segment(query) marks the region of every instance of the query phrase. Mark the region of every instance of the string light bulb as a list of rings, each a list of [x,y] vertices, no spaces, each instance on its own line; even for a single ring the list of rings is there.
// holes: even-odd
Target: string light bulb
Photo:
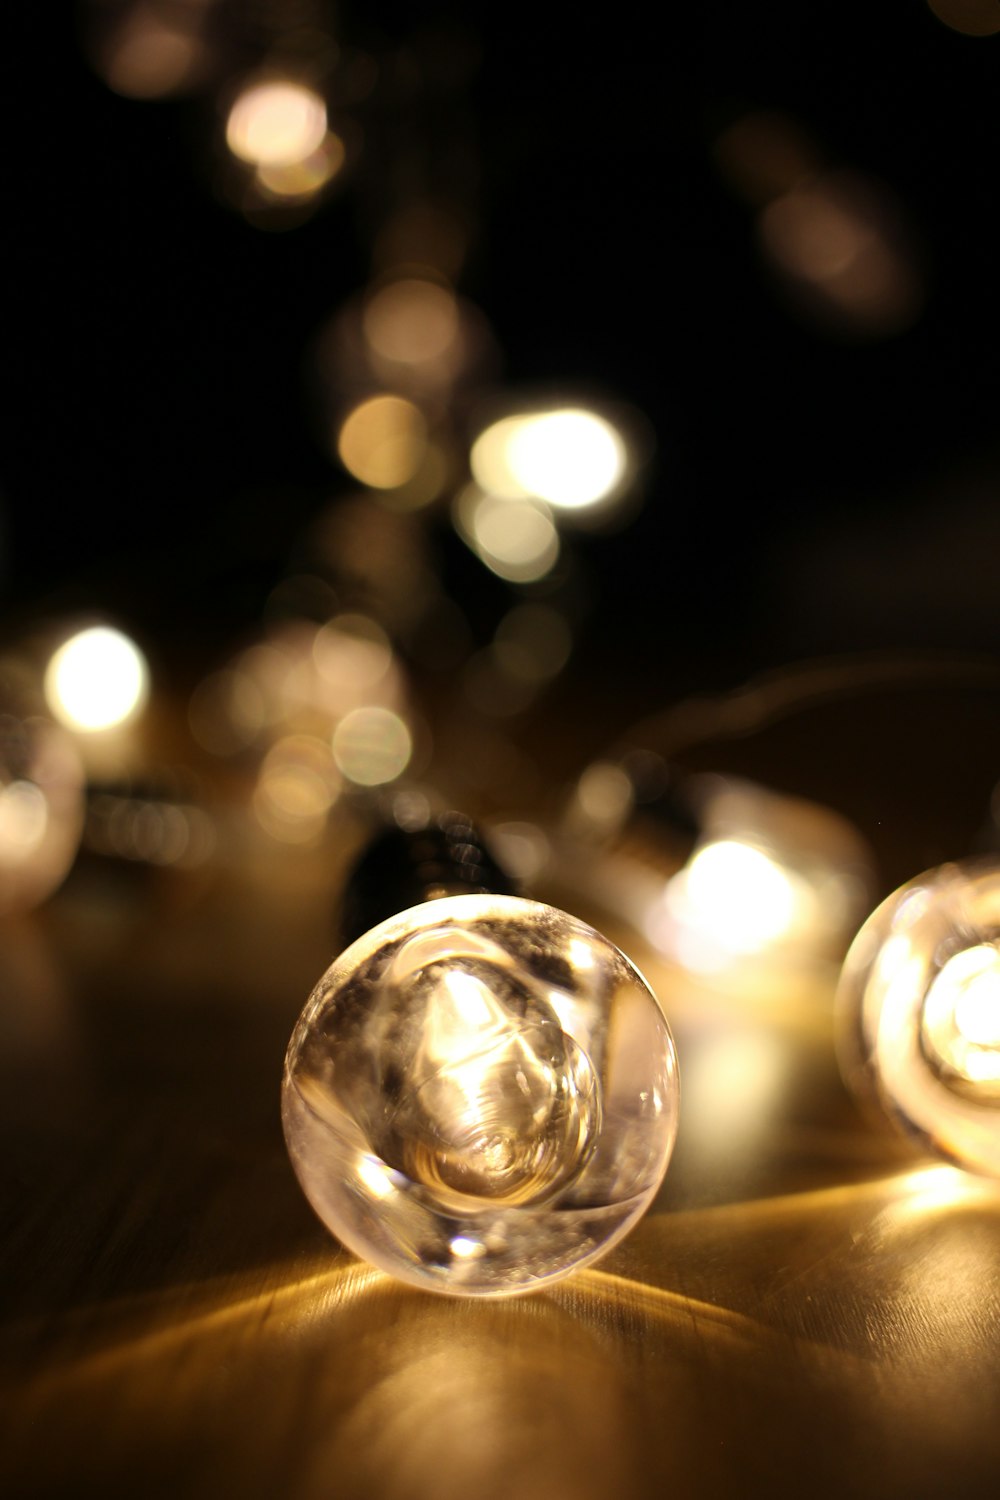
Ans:
[[[453,813],[413,833],[394,829],[377,840],[357,867],[348,889],[349,933],[357,933],[370,916],[373,896],[404,907],[354,938],[315,987],[290,1041],[283,1083],[283,1121],[291,1160],[308,1198],[327,1227],[355,1253],[407,1283],[447,1294],[500,1298],[538,1289],[595,1260],[628,1231],[655,1197],[670,1158],[676,1130],[679,1085],[673,1040],[653,992],[627,958],[602,935],[566,912],[513,895],[467,819]]]
[[[863,1101],[876,1104],[896,1126],[931,1151],[971,1171],[1000,1176],[1000,863],[989,860],[947,864],[913,879],[886,899],[864,924],[847,953],[838,990],[838,1045],[843,1076]]]

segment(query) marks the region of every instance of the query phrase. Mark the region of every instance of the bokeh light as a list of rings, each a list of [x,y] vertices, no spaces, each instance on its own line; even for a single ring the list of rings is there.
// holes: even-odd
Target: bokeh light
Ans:
[[[1000,949],[991,941],[960,950],[947,959],[930,984],[925,1001],[922,1022],[925,1046],[952,1075],[971,1084],[1000,1086]]]
[[[134,642],[120,631],[106,626],[94,626],[78,632],[60,646],[51,657],[45,673],[44,692],[49,709],[60,722],[73,730],[95,732],[116,728],[135,718],[144,705],[148,692],[148,669],[144,656]]]
[[[428,434],[426,419],[414,403],[398,395],[385,394],[369,397],[353,409],[341,425],[337,440],[338,455],[345,468],[362,483],[374,489],[389,490],[402,487],[416,475],[427,452]]]
[[[257,187],[276,200],[287,202],[307,200],[322,190],[341,170],[345,162],[347,153],[344,141],[335,132],[327,132],[318,146],[306,156],[289,162],[266,162],[258,165],[255,180]]]
[[[739,955],[758,953],[788,934],[796,922],[808,916],[808,893],[789,871],[764,850],[730,839],[706,844],[696,852],[687,866],[669,881],[662,910],[653,917],[649,935],[655,940],[664,917],[681,936],[677,949],[683,961],[691,968],[711,970]]]
[[[49,896],[64,879],[77,853],[83,824],[83,767],[70,735],[48,720],[14,711],[5,686],[3,707],[0,711],[0,914],[31,909]]]
[[[467,544],[490,570],[510,582],[527,583],[542,579],[550,573],[558,560],[560,548],[558,533],[548,509],[529,501],[506,500],[482,492],[472,485],[466,487],[458,497],[454,512],[457,529]]]
[[[242,161],[259,168],[289,168],[310,158],[322,145],[327,131],[327,115],[325,103],[315,91],[304,84],[290,80],[270,80],[250,85],[241,92],[231,107],[226,124],[226,141],[233,154]]]
[[[951,29],[968,36],[989,36],[1000,32],[1000,3],[996,0],[928,0],[929,9]]]
[[[204,6],[194,2],[183,6],[165,4],[161,0],[148,0],[129,9],[117,26],[104,36],[98,35],[90,39],[95,65],[110,89],[123,96],[138,99],[157,99],[185,92],[199,82],[205,71],[207,54],[202,25]]]
[[[453,293],[444,286],[423,278],[407,277],[392,281],[376,290],[367,301],[363,314],[364,333],[373,350],[384,359],[407,366],[420,365],[436,361],[447,355],[457,341],[459,330],[458,306]]]
[[[401,775],[410,762],[413,746],[410,731],[404,719],[396,712],[380,706],[365,706],[353,710],[342,719],[334,732],[332,745],[334,758],[343,776],[357,786],[370,787],[387,784]]]
[[[845,333],[882,338],[902,331],[915,321],[923,305],[923,281],[909,236],[885,186],[854,172],[827,172],[796,187],[771,201],[760,214],[758,229],[762,251],[800,301],[804,312]]]
[[[469,460],[475,480],[486,493],[506,499],[536,498],[562,510],[584,509],[604,501],[618,489],[627,469],[627,452],[623,438],[613,425],[597,413],[577,407],[507,416],[487,427],[474,441]]]
[[[254,811],[262,827],[273,837],[282,842],[300,844],[314,843],[324,829],[328,815],[340,794],[342,782],[329,744],[314,736],[290,735],[281,738],[269,750],[261,766],[253,798]]]

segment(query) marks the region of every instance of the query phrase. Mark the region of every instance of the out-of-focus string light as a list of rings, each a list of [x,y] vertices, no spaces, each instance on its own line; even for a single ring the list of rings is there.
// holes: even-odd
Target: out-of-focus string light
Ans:
[[[904,330],[915,320],[924,302],[922,280],[907,237],[886,187],[856,173],[827,172],[790,190],[767,205],[761,212],[758,228],[763,252],[803,300],[804,309],[846,331],[871,336],[884,336]]]
[[[447,287],[428,279],[408,276],[393,280],[377,288],[369,297],[363,310],[363,329],[370,346],[377,356],[392,363],[410,367],[426,365],[445,359],[457,342],[459,335],[459,314],[455,296]]]
[[[515,583],[530,583],[546,577],[556,565],[560,550],[559,536],[548,508],[528,500],[508,500],[484,493],[474,485],[469,485],[459,494],[454,507],[455,522],[460,535],[486,566],[500,577]]]
[[[929,9],[946,25],[957,32],[970,36],[989,36],[1000,32],[1000,5],[997,0],[928,0]]]
[[[484,492],[505,499],[538,499],[558,509],[577,510],[599,505],[617,491],[627,469],[627,451],[623,439],[613,425],[598,413],[578,407],[510,415],[488,426],[473,442],[469,460],[474,478]]]
[[[914,234],[887,184],[859,172],[827,167],[821,151],[798,122],[777,111],[761,110],[741,117],[721,133],[714,146],[715,163],[733,189],[758,211],[757,234],[761,252],[794,308],[823,332],[849,338],[884,338],[900,333],[917,321],[924,302],[924,278]]]
[[[307,200],[313,197],[335,178],[344,165],[347,155],[345,143],[335,132],[328,131],[316,148],[304,157],[288,162],[268,162],[257,165],[255,181],[258,188],[275,199],[283,202]]]
[[[181,5],[163,0],[148,0],[130,7],[114,28],[102,33],[97,15],[89,19],[94,23],[88,43],[96,68],[114,93],[136,99],[154,99],[180,94],[196,86],[205,74],[208,56],[202,21],[211,0],[191,0]]]
[[[56,725],[32,715],[24,716],[5,703],[0,715],[0,914],[32,908],[48,897],[65,878],[77,853],[83,822],[83,768],[70,736]]]
[[[300,619],[287,622],[267,637],[242,651],[231,666],[208,675],[196,688],[189,703],[189,723],[196,740],[211,753],[225,756],[267,746],[288,735],[304,735],[327,740],[341,719],[355,709],[373,707],[405,714],[406,689],[402,668],[383,629],[369,616],[357,613],[337,615],[322,625]]]
[[[495,376],[498,355],[490,326],[480,309],[454,291],[446,276],[429,267],[402,264],[385,268],[361,296],[351,298],[319,333],[315,349],[315,368],[321,403],[334,410],[374,388],[423,403],[441,417],[457,386],[467,389]]]
[[[373,787],[387,784],[397,779],[410,763],[413,747],[410,730],[400,714],[385,707],[367,706],[354,709],[341,720],[334,732],[332,744],[334,758],[339,769],[347,780],[360,787]]]
[[[737,974],[749,958],[794,964],[838,957],[864,895],[868,873],[867,854],[859,837],[841,817],[817,804],[780,795],[742,780],[698,776],[689,782],[692,806],[696,808],[700,832],[691,855],[648,908],[643,928],[653,945],[685,967],[700,973]]]
[[[68,728],[86,733],[116,729],[135,719],[144,706],[148,694],[149,676],[145,658],[135,643],[122,632],[107,626],[93,626],[74,634],[54,652],[45,671],[44,688],[46,701],[52,714]]]
[[[646,925],[646,934],[655,945],[673,953],[685,966],[701,971],[721,970],[743,955],[758,954],[787,938],[796,927],[807,924],[811,916],[811,894],[807,886],[768,852],[736,839],[723,839],[705,844],[693,855],[688,865],[669,881],[662,901],[652,911]]]
[[[288,168],[308,160],[322,145],[327,132],[327,112],[324,100],[307,84],[289,79],[271,79],[248,85],[238,94],[229,111],[226,124],[226,142],[234,156],[256,168]]]
[[[337,454],[346,469],[363,484],[378,490],[390,490],[402,487],[417,474],[428,448],[428,429],[425,417],[414,403],[399,395],[381,394],[369,398],[353,408],[342,423],[337,438]]]
[[[843,1077],[863,1101],[876,1104],[899,1127],[933,1151],[974,1171],[1000,1176],[1000,927],[1000,869],[995,860],[974,860],[940,867],[912,880],[888,897],[861,927],[845,959],[838,991],[838,1048]]]
[[[313,843],[320,835],[342,788],[342,779],[337,769],[330,744],[315,736],[295,735],[281,738],[268,752],[261,767],[253,797],[254,810],[258,820],[267,832],[281,842],[297,844]]]

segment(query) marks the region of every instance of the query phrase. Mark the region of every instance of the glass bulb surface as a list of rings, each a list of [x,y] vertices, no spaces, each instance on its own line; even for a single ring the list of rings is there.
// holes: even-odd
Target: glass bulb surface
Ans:
[[[907,883],[884,901],[863,926],[847,954],[838,991],[838,1043],[844,1080],[864,1099],[876,1102],[900,1128],[943,1157],[973,1171],[1000,1176],[1000,863],[984,860],[944,865]]]
[[[594,929],[555,908],[512,896],[474,894],[429,901],[380,923],[337,958],[312,993],[289,1044],[283,1086],[283,1120],[290,1156],[306,1195],[327,1227],[358,1255],[414,1286],[456,1295],[505,1296],[534,1290],[597,1258],[627,1232],[653,1199],[666,1169],[677,1130],[678,1080],[673,1040],[654,995],[627,957]]]

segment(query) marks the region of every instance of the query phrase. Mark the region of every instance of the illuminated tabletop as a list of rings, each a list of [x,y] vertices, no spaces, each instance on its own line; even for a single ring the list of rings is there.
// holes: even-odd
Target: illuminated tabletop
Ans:
[[[683,976],[626,930],[608,929],[650,977],[672,1022],[682,1065],[682,1119],[676,1157],[651,1213],[600,1265],[532,1297],[480,1304],[407,1290],[353,1259],[316,1222],[292,1175],[281,1136],[277,1099],[284,1046],[307,993],[328,962],[344,849],[287,850],[250,837],[233,858],[196,878],[85,861],[45,909],[6,928],[3,953],[4,1309],[3,1494],[388,1497],[713,1495],[995,1495],[1000,1451],[1000,1196],[991,1185],[920,1157],[863,1118],[839,1082],[832,1044],[831,973],[745,997]],[[913,857],[898,829],[899,860]]]

